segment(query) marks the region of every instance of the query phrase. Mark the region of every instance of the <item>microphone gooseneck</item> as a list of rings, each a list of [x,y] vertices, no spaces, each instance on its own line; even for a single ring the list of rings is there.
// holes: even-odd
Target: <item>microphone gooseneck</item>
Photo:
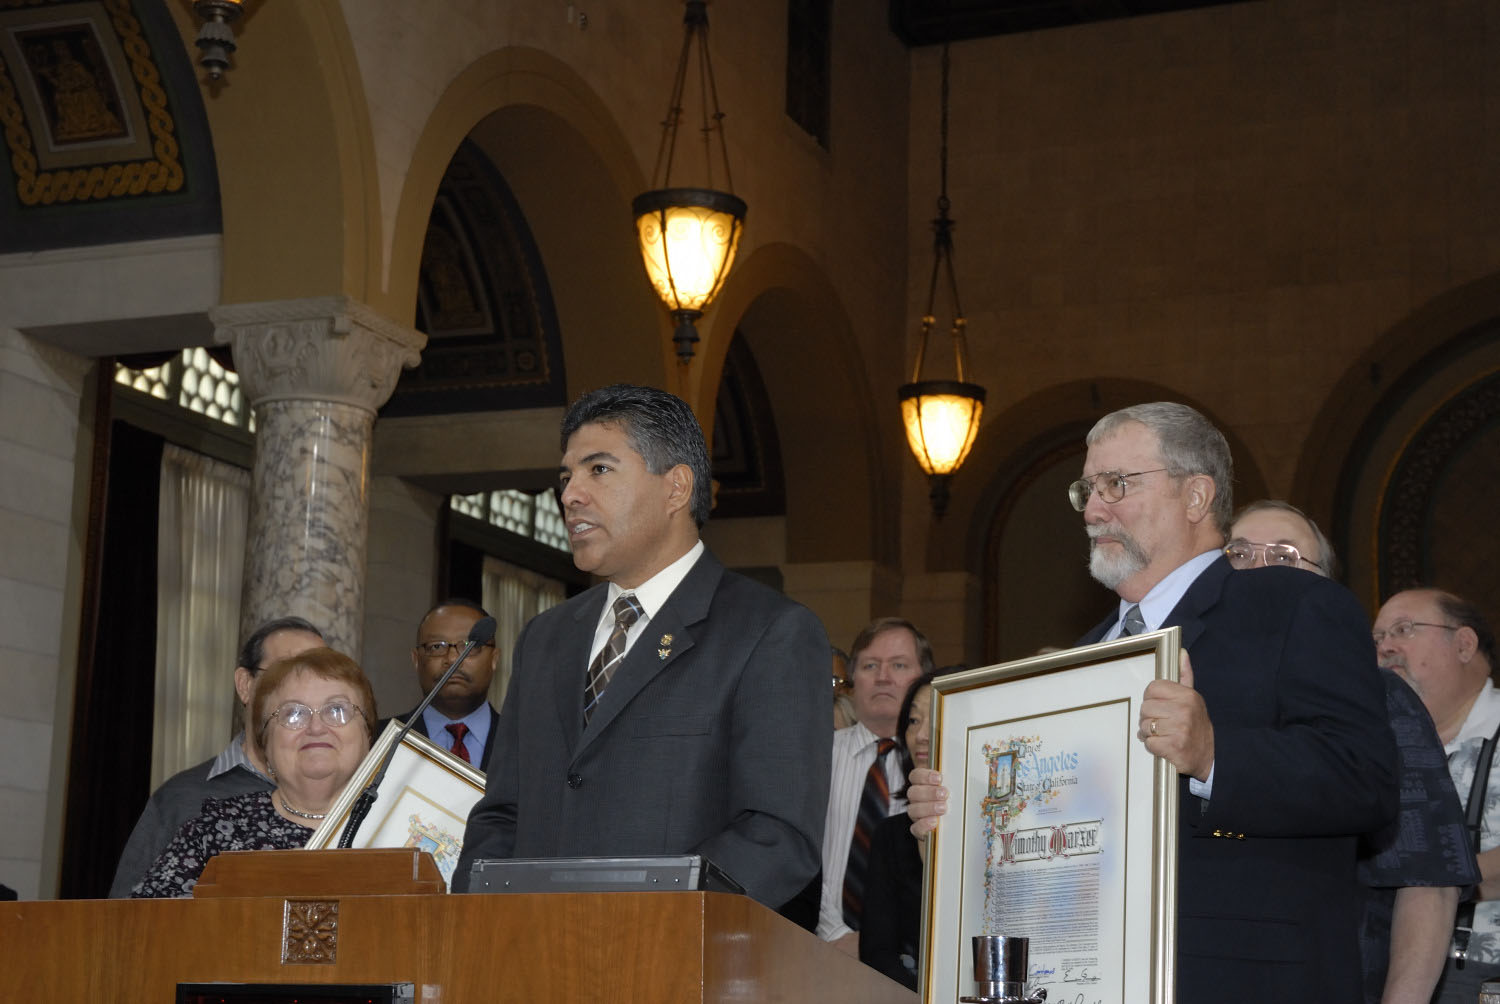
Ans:
[[[349,848],[359,828],[376,799],[377,789],[384,779],[396,752],[415,723],[465,660],[475,648],[492,642],[498,625],[493,617],[484,617],[474,624],[459,655],[406,720],[382,759],[379,769],[359,795],[351,809],[349,817],[342,832],[337,847]]]

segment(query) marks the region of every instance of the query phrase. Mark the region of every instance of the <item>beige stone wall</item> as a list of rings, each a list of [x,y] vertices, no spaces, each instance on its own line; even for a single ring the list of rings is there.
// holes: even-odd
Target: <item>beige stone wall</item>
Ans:
[[[61,784],[51,788],[66,767],[66,723],[71,707],[71,675],[62,666],[76,654],[77,600],[69,595],[69,571],[80,555],[71,523],[81,395],[89,361],[37,343],[10,328],[0,327],[0,815],[7,823],[0,831],[0,882],[13,887],[24,898],[34,898],[52,883],[41,874],[50,844],[46,837],[61,814]]]
[[[1075,406],[1052,412],[1052,422],[1091,416],[1087,382],[1139,382],[1143,391],[1195,402],[1236,433],[1273,494],[1289,494],[1300,459],[1319,445],[1318,417],[1340,380],[1381,337],[1441,294],[1500,270],[1500,149],[1492,140],[1500,121],[1500,77],[1493,72],[1500,14],[1487,0],[1270,0],[959,44],[952,48],[951,184],[959,271],[976,378],[990,389],[985,436],[1003,436],[1007,412],[1080,380]],[[914,220],[936,195],[939,50],[928,48],[912,53],[910,200]],[[950,560],[971,562],[978,555],[960,546],[983,526],[919,522],[924,485],[907,467],[903,567],[918,571],[940,536]],[[955,482],[956,510],[975,507],[1006,461],[963,472]],[[908,315],[915,316],[931,254],[925,233],[912,229]]]
[[[828,152],[820,149],[783,115],[786,12],[781,4],[712,4],[710,42],[737,192],[751,205],[751,221],[740,253],[780,240],[812,249],[842,278],[851,278],[850,303],[874,293],[901,268],[905,216],[898,205],[904,190],[905,50],[886,28],[884,9],[856,0],[835,3],[834,19],[839,37],[834,53],[833,136]],[[468,109],[441,107],[446,93],[468,68],[498,52],[535,50],[566,68],[576,79],[554,72],[552,85],[587,88],[579,107],[599,106],[608,120],[597,124],[596,146],[622,139],[635,163],[615,169],[648,182],[681,38],[682,5],[674,0],[628,0],[604,5],[450,0],[435,17],[401,0],[341,0],[368,107],[386,242],[390,242],[411,163],[437,152],[418,147],[435,114],[469,114],[475,124],[490,111],[537,97],[541,85],[512,76],[497,77],[495,92],[470,96]],[[692,183],[690,143],[685,129],[674,180]],[[848,240],[851,226],[865,231],[855,243]],[[530,73],[549,74],[543,59]]]

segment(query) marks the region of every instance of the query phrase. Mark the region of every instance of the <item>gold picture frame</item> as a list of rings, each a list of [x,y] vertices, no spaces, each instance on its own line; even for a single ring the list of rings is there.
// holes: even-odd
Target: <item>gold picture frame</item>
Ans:
[[[1150,754],[1136,737],[1142,692],[1153,679],[1177,680],[1181,632],[1173,628],[940,677],[933,684],[932,760],[950,794],[949,810],[929,842],[924,885],[920,987],[924,1001],[949,1002],[974,992],[971,937],[980,934],[1030,937],[1028,989],[1046,988],[1049,1001],[1082,999],[1103,1004],[1175,1004],[1175,978],[1178,776],[1171,764]]]
[[[375,801],[352,841],[351,847],[415,848],[431,852],[450,890],[469,812],[485,791],[485,774],[414,730],[405,734],[377,791]],[[402,722],[391,720],[306,845],[307,850],[336,847],[358,796],[371,781],[401,729]]]

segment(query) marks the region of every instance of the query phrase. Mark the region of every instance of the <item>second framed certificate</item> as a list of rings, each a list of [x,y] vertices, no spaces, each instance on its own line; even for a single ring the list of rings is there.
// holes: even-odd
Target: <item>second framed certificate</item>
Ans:
[[[1030,987],[1048,989],[1048,1000],[1114,1004],[1172,1004],[1175,963],[1177,776],[1170,764],[1151,755],[1136,738],[1141,695],[1152,679],[1177,680],[1179,629],[1171,629],[938,678],[934,684],[934,764],[950,793],[950,807],[929,848],[923,924],[923,1000],[950,1001],[974,992],[971,941],[974,934],[1029,937]]]
[[[469,811],[484,793],[485,775],[413,729],[405,734],[378,789],[374,804],[353,838],[351,847],[415,848],[431,852],[449,888],[460,853]],[[394,747],[402,724],[391,720],[305,847],[313,850],[336,846],[358,797],[376,773],[386,754]]]

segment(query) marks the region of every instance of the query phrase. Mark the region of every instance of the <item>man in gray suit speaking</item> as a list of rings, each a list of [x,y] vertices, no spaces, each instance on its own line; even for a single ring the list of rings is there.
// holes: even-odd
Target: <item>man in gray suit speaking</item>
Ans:
[[[777,908],[804,887],[819,868],[830,764],[827,722],[827,637],[815,615],[775,591],[724,569],[698,538],[711,506],[709,458],[702,432],[688,404],[663,391],[620,384],[587,394],[570,408],[561,425],[560,497],[576,566],[607,581],[532,619],[518,638],[483,797],[470,814],[454,886],[466,890],[472,861],[483,858],[697,853],[713,861],[761,902]]]

